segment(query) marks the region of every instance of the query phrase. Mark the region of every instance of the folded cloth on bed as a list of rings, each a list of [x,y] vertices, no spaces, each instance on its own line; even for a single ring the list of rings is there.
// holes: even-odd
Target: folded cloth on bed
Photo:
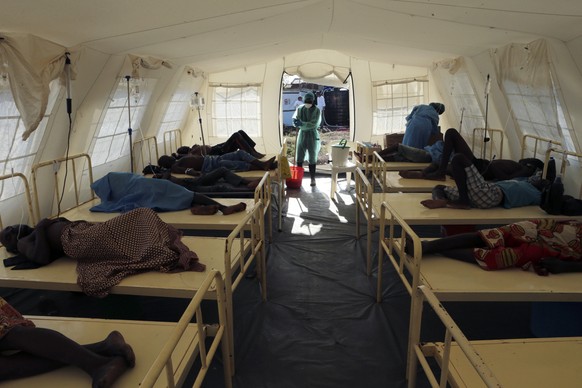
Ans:
[[[193,192],[186,189],[167,180],[147,178],[143,176],[131,173],[119,172],[111,172],[93,183],[91,187],[101,200],[100,204],[89,209],[94,212],[126,212],[141,207],[151,208],[157,212],[173,211],[186,209],[190,208],[193,198]]]

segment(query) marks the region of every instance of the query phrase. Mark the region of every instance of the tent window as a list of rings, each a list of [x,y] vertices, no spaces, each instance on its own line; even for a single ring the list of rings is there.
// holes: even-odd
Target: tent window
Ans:
[[[373,135],[380,135],[388,133],[392,133],[403,132],[405,128],[406,117],[415,105],[426,103],[428,92],[428,81],[423,81],[416,80],[391,83],[386,83],[374,86],[375,91],[374,96],[373,129]]]
[[[560,95],[557,91],[554,83],[554,89],[551,93],[537,94],[538,90],[528,85],[520,84],[508,80],[504,80],[503,85],[509,104],[518,127],[522,134],[535,134],[547,138],[556,138],[561,140],[565,149],[571,150],[575,150],[571,130],[568,124],[558,96]],[[541,107],[553,105],[558,117],[546,114],[547,110]],[[562,133],[556,134],[558,122]]]
[[[235,132],[242,129],[251,137],[261,137],[261,88],[257,86],[232,87],[220,85],[220,86],[211,87],[212,105],[211,111],[212,117],[213,136],[227,138]]]
[[[121,158],[129,154],[129,144],[128,127],[129,123],[128,106],[127,79],[121,78],[110,99],[109,105],[104,113],[102,121],[93,142],[91,155],[93,167],[98,166]],[[131,126],[134,138],[139,134],[139,125],[152,92],[155,86],[156,80],[152,79],[143,79],[139,85],[130,85],[131,111]]]
[[[0,132],[2,135],[2,140],[0,143],[0,175],[5,175],[18,172],[28,176],[33,164],[45,131],[49,117],[59,93],[61,89],[57,80],[50,82],[50,93],[46,112],[36,131],[34,131],[26,141],[22,141],[22,136],[25,130],[20,113],[17,109],[8,84],[3,84],[0,88]],[[11,183],[0,183],[0,200],[4,200],[23,193],[24,187],[20,182],[13,183],[20,180],[11,180]],[[7,78],[4,82],[8,83]]]
[[[517,130],[522,134],[532,134],[547,138],[561,140],[563,148],[572,151],[577,150],[573,141],[577,140],[568,122],[568,116],[563,104],[560,89],[552,67],[550,51],[546,40],[540,39],[527,44],[510,44],[501,49],[492,52],[496,67],[497,76],[510,108]]]
[[[164,132],[179,129],[181,129],[188,112],[191,93],[191,84],[186,77],[182,77],[182,80],[171,97],[161,123],[157,136],[157,141],[162,143]]]

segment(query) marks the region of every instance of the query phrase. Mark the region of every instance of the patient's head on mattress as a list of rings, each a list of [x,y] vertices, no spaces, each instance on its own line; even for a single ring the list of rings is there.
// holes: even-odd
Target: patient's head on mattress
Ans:
[[[12,253],[18,253],[17,247],[17,243],[20,238],[27,236],[32,233],[34,229],[27,225],[12,225],[14,226],[9,226],[0,231],[0,242],[6,249],[8,251]]]
[[[160,157],[158,161],[158,166],[168,169],[172,167],[172,166],[176,161],[177,160],[173,157],[168,155],[164,155]]]

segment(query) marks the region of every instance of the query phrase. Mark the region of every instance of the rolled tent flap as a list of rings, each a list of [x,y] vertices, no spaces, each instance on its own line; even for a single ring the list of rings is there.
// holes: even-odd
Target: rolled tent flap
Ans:
[[[29,34],[8,34],[0,33],[0,63],[3,67],[2,71],[8,74],[12,94],[17,108],[22,118],[25,129],[23,140],[27,139],[36,130],[46,111],[50,91],[49,86],[50,82],[63,74],[67,51],[65,47]]]

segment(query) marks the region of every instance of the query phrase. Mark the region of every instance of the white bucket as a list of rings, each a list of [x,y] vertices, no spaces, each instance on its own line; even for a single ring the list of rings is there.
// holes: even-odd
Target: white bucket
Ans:
[[[347,165],[348,161],[349,151],[350,147],[340,143],[341,144],[331,145],[331,158],[333,165],[339,167],[343,167]]]

